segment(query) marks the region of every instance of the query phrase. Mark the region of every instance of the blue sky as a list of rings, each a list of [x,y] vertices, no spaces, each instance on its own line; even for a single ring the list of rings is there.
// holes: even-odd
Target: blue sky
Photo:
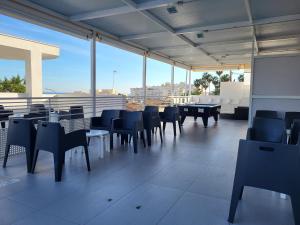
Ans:
[[[9,17],[0,14],[0,33],[8,34],[42,42],[54,45],[60,47],[60,55],[57,59],[47,60],[43,61],[43,87],[45,91],[53,90],[59,92],[71,92],[76,90],[88,91],[90,86],[90,42],[48,29]],[[112,47],[101,43],[97,43],[97,89],[108,88],[112,88],[112,75],[114,70],[117,70],[115,86],[121,93],[129,93],[130,87],[142,87],[142,56]],[[170,82],[171,66],[167,64],[154,60],[148,58],[147,71],[147,85],[159,85],[166,82]],[[7,77],[18,74],[24,78],[25,68],[25,63],[22,61],[6,60],[0,59],[0,78]],[[179,68],[175,68],[175,83],[185,81],[185,70]]]

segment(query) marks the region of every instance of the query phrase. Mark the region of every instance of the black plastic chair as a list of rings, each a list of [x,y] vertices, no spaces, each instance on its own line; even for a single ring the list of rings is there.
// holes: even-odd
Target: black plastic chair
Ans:
[[[111,131],[113,133],[121,134],[121,144],[124,144],[124,141],[128,142],[128,135],[133,137],[133,141],[134,149],[134,153],[138,152],[137,144],[138,138],[138,133],[140,133],[144,146],[145,147],[146,147],[144,133],[143,117],[143,113],[141,112],[137,112],[123,111],[120,119],[113,119]]]
[[[113,146],[113,133],[111,132],[112,124],[112,120],[114,119],[118,119],[120,116],[120,110],[103,110],[101,116],[102,117],[92,117],[91,120],[91,124],[90,128],[92,129],[105,130],[110,132],[110,147],[112,150]]]
[[[299,143],[300,141],[300,121],[299,119],[297,120],[298,119],[294,120],[291,126],[291,133],[289,141],[289,144],[291,144],[295,145]]]
[[[70,106],[70,118],[73,119],[83,119],[84,117],[84,111],[83,106]]]
[[[278,112],[277,111],[269,110],[257,110],[255,116],[255,117],[268,118],[275,119],[279,119],[280,117]]]
[[[8,121],[9,120],[9,116],[12,115],[13,115],[13,111],[11,110],[5,110],[4,106],[2,105],[0,105],[0,119],[1,127],[4,128],[5,128],[5,121]]]
[[[180,133],[181,133],[181,125],[179,111],[177,107],[167,106],[169,107],[165,107],[164,112],[161,112],[159,113],[161,121],[163,122],[163,131],[165,131],[166,123],[168,122],[173,124],[173,128],[174,136],[176,136],[176,122],[178,122],[178,125]]]
[[[238,203],[242,197],[244,186],[249,186],[273,191],[285,194],[290,195],[294,215],[295,225],[300,225],[300,181],[299,177],[300,171],[300,162],[299,157],[300,149],[300,145],[290,145],[279,143],[275,143],[246,140],[240,140],[234,181],[231,200],[228,222],[233,223]]]
[[[29,114],[23,116],[27,116],[29,118],[38,118],[32,122],[36,122],[35,123],[40,120],[43,121],[47,121],[49,117],[49,108],[46,108],[44,104],[34,104],[30,105],[30,110]]]
[[[291,129],[292,125],[294,120],[299,119],[300,119],[300,112],[286,112],[285,115],[285,119],[286,129]]]
[[[257,117],[253,119],[253,124],[252,128],[249,128],[247,134],[247,140],[263,141],[268,142],[280,143],[284,143],[286,142],[286,138],[285,125],[284,121],[280,119],[276,119],[264,118]]]
[[[3,164],[3,168],[7,167],[6,166],[11,146],[20,146],[25,148],[27,164],[27,172],[31,172],[33,154],[35,145],[36,131],[36,130],[32,122],[32,121],[24,119],[13,119],[13,118],[9,121],[9,125],[8,129],[6,146],[4,159]]]
[[[161,126],[161,122],[159,114],[159,111],[157,106],[145,106],[145,108],[143,114],[143,119],[144,127],[146,131],[147,137],[148,146],[151,146],[151,130],[154,134],[154,129],[159,129],[161,144],[162,142],[162,135]]]
[[[39,151],[41,150],[53,153],[54,158],[55,176],[55,181],[57,182],[61,181],[62,173],[62,168],[64,163],[65,157],[65,152],[73,148],[81,146],[84,147],[84,151],[86,159],[87,167],[88,171],[90,171],[90,167],[88,150],[88,146],[86,136],[86,131],[82,129],[66,134],[63,127],[58,123],[43,122],[39,122],[37,133],[36,141],[33,160],[32,167],[32,173],[34,173]]]

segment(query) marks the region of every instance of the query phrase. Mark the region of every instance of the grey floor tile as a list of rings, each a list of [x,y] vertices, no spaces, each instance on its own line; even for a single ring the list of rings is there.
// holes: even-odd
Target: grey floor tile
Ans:
[[[229,201],[199,195],[191,193],[186,193],[175,205],[170,211],[159,223],[159,225],[220,225],[228,225],[227,218],[229,206]]]
[[[28,215],[24,218],[12,224],[13,225],[75,225],[75,223],[72,223],[68,221],[58,218],[51,216],[38,212],[34,213],[32,213]]]
[[[121,200],[103,213],[99,215],[89,222],[88,225],[104,224],[109,225],[139,225],[156,224],[159,220],[172,206],[179,198],[182,194],[182,192],[178,190],[174,189],[166,188],[148,184],[140,187]]]
[[[15,222],[29,214],[33,212],[35,210],[23,204],[7,199],[0,199],[0,225],[9,225]]]

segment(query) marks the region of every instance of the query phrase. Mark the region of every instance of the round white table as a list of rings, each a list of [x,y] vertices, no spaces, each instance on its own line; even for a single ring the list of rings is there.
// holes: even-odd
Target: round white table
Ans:
[[[104,156],[104,151],[110,152],[110,135],[108,131],[104,130],[91,130],[85,134],[90,139],[89,144],[89,151],[98,151],[98,148],[100,151],[100,158],[103,158]]]

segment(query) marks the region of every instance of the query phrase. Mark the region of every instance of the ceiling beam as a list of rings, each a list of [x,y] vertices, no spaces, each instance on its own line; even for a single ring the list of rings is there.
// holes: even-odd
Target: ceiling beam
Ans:
[[[248,27],[260,25],[264,25],[278,23],[295,21],[300,20],[300,14],[295,14],[293,15],[281,16],[277,17],[273,17],[255,20],[253,20],[253,24],[252,24],[248,21],[233,22],[233,23],[218,24],[205,26],[189,26],[181,28],[175,29],[175,34],[184,34],[188,33],[205,32],[222,30],[233,29]],[[122,40],[124,39],[128,40],[141,39],[151,38],[155,36],[155,35],[159,36],[163,35],[162,32],[153,32],[151,33],[138,34],[132,35],[128,35],[120,37]]]
[[[193,47],[198,49],[201,53],[207,56],[213,60],[217,63],[219,63],[218,60],[211,56],[206,51],[199,47],[197,47],[197,44],[193,42],[182,34],[176,34],[175,30],[169,25],[151,13],[149,11],[145,10],[142,11],[137,9],[137,5],[134,1],[130,0],[122,0],[122,2],[123,2],[129,6],[136,9],[138,12],[147,18],[161,27],[171,34],[176,36],[183,41],[189,45]]]
[[[138,10],[148,10],[167,6],[170,4],[177,2],[177,0],[151,0],[153,1],[148,1],[143,3],[137,4],[135,4],[135,8],[131,7],[126,4],[126,5],[114,8],[99,10],[79,14],[71,16],[70,19],[73,21],[81,21],[85,20],[101,18],[105,17],[112,16],[120,15],[134,12]]]
[[[252,12],[249,0],[244,0],[247,13],[248,17],[250,23],[253,24]],[[259,53],[259,48],[256,37],[256,31],[255,26],[252,26],[253,39],[254,43],[255,50],[258,55]]]

